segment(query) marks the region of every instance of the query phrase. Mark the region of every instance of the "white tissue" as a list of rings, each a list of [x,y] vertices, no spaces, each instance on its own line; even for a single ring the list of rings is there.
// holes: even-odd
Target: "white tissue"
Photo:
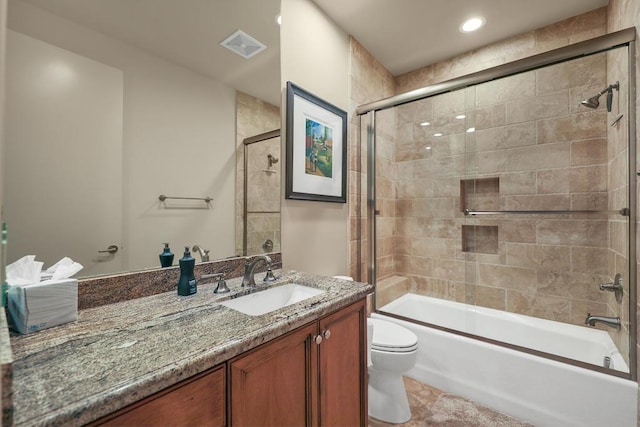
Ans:
[[[45,273],[48,275],[51,275],[51,280],[58,280],[66,278],[69,278],[79,272],[83,267],[80,263],[74,261],[67,257],[65,257],[47,269]]]
[[[22,286],[41,282],[40,281],[43,264],[42,262],[35,261],[35,255],[27,255],[18,260],[17,261],[6,266],[6,280],[9,285],[14,286]]]
[[[6,277],[7,283],[11,286],[25,286],[46,284],[50,282],[69,278],[79,272],[84,267],[66,256],[42,273],[44,262],[35,261],[35,255],[28,255],[6,266]]]

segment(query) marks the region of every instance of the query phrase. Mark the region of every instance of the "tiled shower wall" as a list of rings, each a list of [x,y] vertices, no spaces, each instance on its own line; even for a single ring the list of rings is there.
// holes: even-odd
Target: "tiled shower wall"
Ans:
[[[280,129],[280,108],[241,92],[237,92],[236,127],[236,162],[235,166],[236,174],[236,255],[243,255],[243,235],[244,159],[244,139],[274,130]],[[267,155],[271,154],[280,160],[280,138],[253,144],[249,147],[249,185],[248,196],[249,211],[280,211],[281,162],[276,163],[271,168],[275,173],[263,172],[268,169]],[[280,213],[270,213],[268,214],[250,214],[248,218],[248,254],[252,255],[263,253],[262,244],[267,239],[271,239],[273,243],[273,252],[280,251]]]
[[[606,33],[607,15],[605,7],[594,11],[565,20],[537,30],[528,32],[493,44],[425,67],[399,76],[394,77],[352,37],[351,44],[351,97],[352,103],[350,129],[350,222],[350,248],[351,252],[350,269],[352,275],[367,281],[366,236],[366,169],[365,142],[360,148],[357,136],[362,135],[362,142],[366,141],[366,130],[359,127],[360,121],[354,113],[356,106],[464,75],[560,47],[602,35]],[[381,277],[393,276],[395,269],[395,262],[388,259],[389,255],[382,253],[378,254],[380,258],[378,264],[387,266]],[[386,112],[386,116],[376,118],[379,125],[380,120],[390,122],[389,126],[394,126],[396,118]],[[390,147],[382,148],[382,144],[378,141],[378,149],[387,150]],[[387,143],[394,144],[390,136]]]
[[[482,210],[608,210],[607,114],[603,109],[590,110],[580,105],[580,101],[606,87],[606,53],[502,79],[397,107],[398,132],[396,157],[395,276],[410,278],[409,288],[414,292],[538,317],[583,325],[587,312],[607,314],[607,295],[598,289],[598,284],[608,280],[610,222],[607,215],[511,215],[464,217],[463,208]],[[612,210],[627,207],[623,193]],[[620,180],[627,180],[624,163]],[[625,154],[614,153],[615,162]],[[444,134],[435,138],[435,131]]]

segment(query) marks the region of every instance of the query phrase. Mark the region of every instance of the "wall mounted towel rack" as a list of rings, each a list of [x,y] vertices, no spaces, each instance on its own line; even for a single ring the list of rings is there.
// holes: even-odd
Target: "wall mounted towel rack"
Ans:
[[[189,200],[201,200],[208,204],[214,200],[210,197],[199,198],[195,197],[177,197],[162,195],[160,195],[159,198],[160,201],[163,202],[168,199]]]
[[[464,209],[464,215],[499,215],[522,214],[528,215],[551,214],[594,214],[616,214],[624,216],[629,216],[630,214],[629,208],[624,208],[617,210],[500,210],[492,211],[478,210]]]

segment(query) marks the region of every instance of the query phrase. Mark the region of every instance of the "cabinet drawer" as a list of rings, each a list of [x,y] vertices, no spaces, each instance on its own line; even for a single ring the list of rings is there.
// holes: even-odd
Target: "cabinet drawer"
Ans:
[[[226,400],[225,372],[224,365],[205,372],[136,403],[98,421],[95,425],[122,426],[222,426],[226,424],[225,404]]]

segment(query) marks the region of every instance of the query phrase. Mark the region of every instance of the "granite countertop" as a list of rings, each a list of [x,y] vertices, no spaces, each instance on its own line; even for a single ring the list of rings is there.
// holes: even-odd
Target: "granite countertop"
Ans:
[[[215,302],[242,291],[240,278],[227,280],[231,293],[220,296],[212,292],[216,284],[198,285],[198,294],[181,298],[175,291],[79,311],[78,321],[27,335],[12,335],[14,425],[81,425],[99,418],[225,361],[237,355],[360,299],[373,291],[371,285],[292,271],[277,271],[278,281],[268,286],[294,282],[322,289],[328,292],[261,316],[251,317]]]

